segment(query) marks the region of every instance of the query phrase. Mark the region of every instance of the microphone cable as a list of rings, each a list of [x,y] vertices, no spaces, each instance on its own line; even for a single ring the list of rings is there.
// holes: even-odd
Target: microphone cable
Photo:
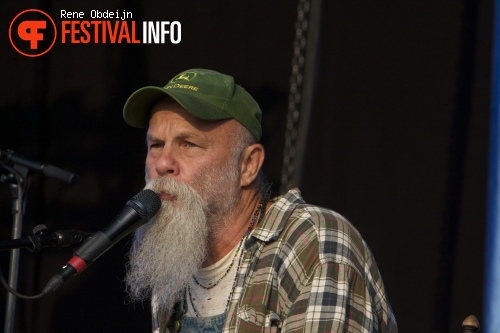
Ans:
[[[19,298],[29,300],[33,300],[38,299],[46,295],[45,291],[37,295],[31,296],[24,295],[19,293],[12,288],[7,282],[4,277],[3,274],[1,267],[0,268],[0,281],[3,286],[6,290],[14,295]]]

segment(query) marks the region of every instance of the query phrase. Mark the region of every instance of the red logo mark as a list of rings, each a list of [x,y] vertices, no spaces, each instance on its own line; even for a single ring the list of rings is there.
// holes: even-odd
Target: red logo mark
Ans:
[[[9,30],[9,36],[12,46],[21,54],[25,56],[32,57],[40,56],[48,52],[53,46],[56,40],[57,33],[55,24],[51,17],[43,11],[35,9],[28,9],[18,14],[12,21]]]

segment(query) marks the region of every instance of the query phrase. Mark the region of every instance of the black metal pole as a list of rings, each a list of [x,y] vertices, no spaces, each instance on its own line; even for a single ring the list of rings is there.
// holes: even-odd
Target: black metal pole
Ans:
[[[28,170],[26,167],[18,166],[14,166],[14,173],[16,173],[17,183],[13,184],[9,184],[12,193],[13,201],[13,217],[12,238],[16,239],[21,237],[22,231],[22,223],[24,203],[24,183],[27,178]],[[4,329],[4,333],[13,333],[14,329],[15,315],[16,299],[13,294],[8,293],[7,298],[6,305]],[[18,275],[19,267],[20,249],[12,249],[10,256],[9,272],[8,283],[12,288],[17,290]]]

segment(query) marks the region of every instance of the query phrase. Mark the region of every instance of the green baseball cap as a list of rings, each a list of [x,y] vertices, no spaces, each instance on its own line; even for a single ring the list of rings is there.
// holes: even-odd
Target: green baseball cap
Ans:
[[[148,127],[151,109],[156,102],[166,95],[171,97],[192,115],[200,119],[209,120],[235,119],[245,127],[255,138],[259,143],[262,133],[261,121],[262,113],[259,106],[249,93],[240,86],[235,84],[233,77],[215,71],[204,69],[190,69],[175,76],[163,87],[150,86],[142,88],[136,91],[127,99],[123,111],[123,116],[126,122],[133,127],[144,128]]]

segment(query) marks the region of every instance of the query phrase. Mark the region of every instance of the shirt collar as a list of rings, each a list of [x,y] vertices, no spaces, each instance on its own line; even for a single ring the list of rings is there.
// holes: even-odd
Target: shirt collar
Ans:
[[[305,201],[303,200],[299,189],[295,188],[290,190],[285,194],[271,200],[272,204],[267,211],[263,220],[255,229],[252,234],[252,236],[264,242],[268,242],[277,239],[284,228],[286,222],[298,205],[305,204]]]

